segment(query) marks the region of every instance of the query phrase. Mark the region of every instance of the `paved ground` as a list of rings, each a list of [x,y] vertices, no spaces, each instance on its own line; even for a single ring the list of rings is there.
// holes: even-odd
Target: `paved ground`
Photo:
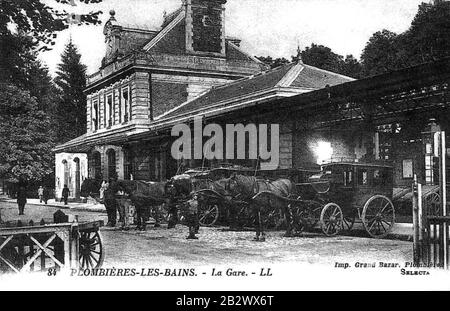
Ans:
[[[169,265],[210,265],[233,264],[270,263],[306,263],[331,264],[335,262],[387,260],[397,262],[411,261],[412,255],[412,242],[393,239],[387,240],[381,240],[366,238],[363,233],[356,231],[356,236],[341,236],[330,238],[326,237],[319,233],[310,233],[294,238],[282,238],[282,232],[269,232],[265,243],[252,242],[254,233],[250,231],[229,231],[225,228],[201,228],[198,241],[186,240],[187,227],[179,225],[176,229],[168,230],[164,224],[161,228],[154,228],[150,224],[146,233],[133,230],[127,232],[109,228],[101,228],[106,252],[105,266],[145,267],[150,264]],[[58,208],[51,206],[26,204],[25,216],[17,216],[17,205],[9,202],[0,202],[0,208],[3,221],[14,219],[40,221],[40,219],[51,219],[53,214]],[[87,211],[79,211],[64,209],[65,213],[79,216],[79,221],[100,220],[106,220],[106,213]]]

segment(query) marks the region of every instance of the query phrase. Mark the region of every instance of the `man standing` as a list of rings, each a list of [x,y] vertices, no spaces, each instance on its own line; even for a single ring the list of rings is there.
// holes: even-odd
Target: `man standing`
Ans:
[[[117,203],[116,196],[117,188],[116,183],[112,180],[110,180],[107,188],[104,192],[104,204],[107,212],[108,218],[107,226],[110,227],[115,227],[117,218]]]
[[[44,189],[41,185],[38,189],[38,195],[40,202],[41,204],[43,200],[44,190]]]
[[[192,199],[187,202],[188,206],[187,222],[188,224],[189,230],[189,234],[187,238],[188,239],[198,239],[198,237],[194,234],[198,233],[199,228],[198,209],[198,195],[194,194]]]
[[[25,205],[27,201],[26,196],[27,198],[26,189],[23,185],[21,185],[18,190],[17,193],[17,200],[19,212],[19,215],[24,215],[24,211]]]
[[[70,192],[70,191],[67,185],[65,184],[63,189],[62,192],[62,198],[64,201],[64,205],[67,205],[68,203],[68,199]]]
[[[131,202],[129,198],[129,196],[124,190],[122,187],[118,187],[118,190],[116,198],[117,202],[117,206],[119,211],[120,218],[119,222],[121,222],[121,229],[126,231],[129,230],[129,223],[130,225],[129,216],[129,208],[131,204]]]
[[[48,187],[44,187],[43,192],[43,200],[46,205],[50,196]]]

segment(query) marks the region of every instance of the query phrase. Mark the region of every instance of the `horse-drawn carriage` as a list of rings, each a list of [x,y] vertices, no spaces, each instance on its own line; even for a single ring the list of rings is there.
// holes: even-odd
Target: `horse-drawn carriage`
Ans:
[[[227,184],[232,176],[239,175],[250,177],[254,176],[257,180],[274,181],[281,178],[288,179],[294,182],[305,182],[312,175],[318,173],[319,169],[291,169],[270,171],[260,170],[255,171],[254,169],[244,167],[235,166],[231,167],[222,167],[204,170],[205,169],[196,169],[190,170],[185,173],[190,175],[196,192],[199,198],[199,218],[201,226],[213,226],[219,223],[233,225],[237,225],[241,227],[254,226],[254,215],[248,211],[248,203],[239,198],[239,193],[236,197],[232,197],[227,188]],[[265,225],[270,228],[281,228],[283,221],[283,213],[278,209],[274,208],[265,211],[264,219]]]
[[[360,222],[371,237],[381,238],[389,234],[394,224],[395,218],[393,199],[393,167],[382,163],[337,162],[323,165],[320,170],[282,170],[267,172],[241,167],[229,167],[204,170],[189,170],[165,183],[156,183],[136,181],[132,182],[135,194],[133,198],[139,198],[139,192],[144,198],[141,209],[153,210],[155,205],[162,204],[170,195],[167,189],[183,188],[179,206],[192,197],[192,193],[197,194],[200,224],[204,226],[212,226],[219,223],[242,226],[254,226],[256,222],[260,229],[287,227],[287,234],[292,230],[299,232],[310,229],[319,224],[322,231],[328,236],[333,236],[344,230],[350,230],[356,221]]]
[[[326,236],[333,236],[344,230],[351,230],[357,218],[361,221],[368,234],[372,237],[380,238],[388,235],[394,225],[395,217],[394,206],[392,202],[393,186],[392,166],[376,163],[339,162],[323,165],[321,172],[307,171],[304,178],[291,189],[282,191],[273,185],[277,182],[232,172],[231,177],[221,180],[223,192],[212,188],[204,188],[197,191],[203,202],[201,205],[208,215],[213,215],[211,226],[218,218],[218,214],[225,209],[220,206],[233,206],[239,217],[253,215],[252,222],[256,219],[255,213],[249,213],[247,209],[258,209],[261,220],[260,226],[278,225],[285,220],[284,225],[298,232],[311,229],[318,223]],[[292,178],[278,180],[291,180]]]
[[[312,203],[312,208],[304,209],[294,208],[294,214],[299,214],[308,227],[319,222],[324,233],[331,236],[337,234],[342,230],[351,230],[357,218],[363,224],[364,228],[371,237],[381,238],[390,233],[395,221],[394,205],[392,201],[393,185],[393,174],[391,166],[379,163],[338,162],[324,165],[321,173],[311,177],[309,183],[297,184],[299,199],[307,199],[327,205],[319,211],[319,207],[315,207]]]

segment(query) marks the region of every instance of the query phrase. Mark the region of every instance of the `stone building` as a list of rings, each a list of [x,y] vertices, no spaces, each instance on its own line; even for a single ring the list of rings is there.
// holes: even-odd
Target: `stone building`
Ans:
[[[287,170],[314,167],[327,161],[387,161],[393,165],[395,186],[403,187],[410,186],[414,173],[425,183],[433,184],[434,167],[432,158],[427,156],[429,133],[440,129],[449,130],[449,99],[450,59],[356,81],[348,77],[303,64],[301,60],[272,70],[240,49],[240,39],[226,37],[225,31],[225,0],[184,0],[182,6],[174,12],[165,16],[161,30],[155,31],[128,28],[120,25],[113,11],[104,28],[107,51],[99,71],[90,77],[87,86],[87,131],[85,135],[56,147],[56,194],[60,195],[62,186],[67,183],[73,196],[78,196],[80,183],[86,178],[107,179],[113,177],[121,179],[164,180],[178,173],[182,167],[218,166],[223,160],[175,160],[171,154],[171,146],[176,138],[171,136],[173,125],[186,124],[193,126],[194,117],[202,117],[202,124],[280,124],[278,169]],[[258,160],[243,158],[228,163],[261,168],[265,164]]]
[[[78,182],[88,177],[107,179],[111,177],[126,178],[141,178],[164,179],[166,175],[165,165],[167,154],[166,147],[151,143],[143,145],[138,142],[132,144],[124,145],[128,137],[134,134],[148,131],[153,121],[169,110],[195,97],[213,87],[256,74],[267,69],[266,65],[241,50],[239,39],[225,36],[225,0],[184,0],[180,8],[171,14],[166,14],[160,30],[135,29],[123,26],[116,20],[114,11],[110,11],[111,17],[104,27],[105,41],[107,48],[99,71],[89,77],[86,90],[87,98],[87,130],[86,134],[56,148],[56,194],[60,195],[63,185],[67,183],[73,195],[77,194]],[[79,167],[89,167],[88,172],[76,169]],[[85,156],[76,156],[82,152]]]
[[[193,105],[201,109],[239,94],[233,101],[262,101],[291,96],[353,79],[301,64],[292,64],[271,72],[267,66],[241,49],[239,39],[228,37],[225,33],[225,0],[183,0],[181,7],[172,13],[165,15],[160,31],[130,28],[120,25],[113,10],[109,20],[103,27],[107,49],[99,71],[88,78],[87,89],[87,130],[86,134],[55,148],[56,158],[56,195],[60,194],[63,185],[68,184],[72,194],[77,196],[79,184],[86,178],[107,178],[162,180],[176,173],[178,164],[170,156],[170,134],[157,132],[153,129],[164,120],[170,119],[172,114]],[[209,96],[215,96],[215,100],[209,100]]]

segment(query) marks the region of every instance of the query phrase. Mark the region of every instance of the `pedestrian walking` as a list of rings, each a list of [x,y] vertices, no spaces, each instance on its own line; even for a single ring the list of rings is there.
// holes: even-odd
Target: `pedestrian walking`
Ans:
[[[38,189],[38,193],[39,201],[41,204],[43,200],[44,190],[44,189],[41,185]]]
[[[189,234],[187,238],[188,239],[197,239],[199,238],[195,235],[197,234],[199,229],[198,208],[198,196],[194,194],[191,200],[188,200],[187,204],[188,204],[187,222],[189,229]]]
[[[68,205],[68,199],[70,192],[70,191],[67,185],[65,184],[63,189],[62,192],[62,196],[61,201],[64,200],[64,205]]]
[[[27,202],[27,196],[26,189],[24,186],[20,186],[17,192],[17,200],[19,212],[19,215],[24,215],[24,211],[25,205]]]
[[[50,193],[48,187],[44,187],[43,192],[43,200],[46,205],[47,205],[48,200],[50,196]]]

